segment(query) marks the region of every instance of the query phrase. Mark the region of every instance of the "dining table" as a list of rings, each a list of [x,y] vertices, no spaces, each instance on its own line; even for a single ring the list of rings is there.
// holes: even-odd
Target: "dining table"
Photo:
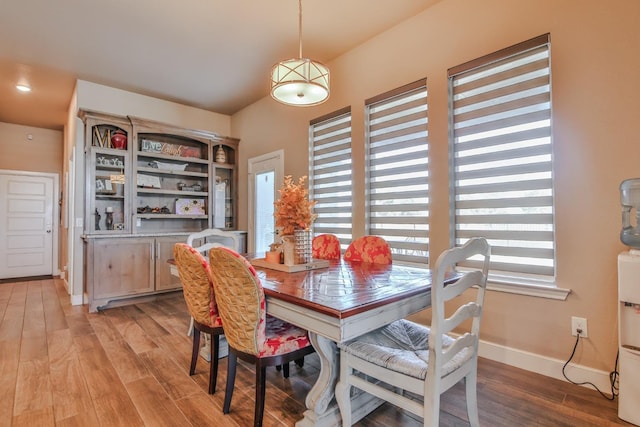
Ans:
[[[262,284],[266,298],[267,313],[308,330],[310,339],[320,359],[320,370],[317,380],[306,397],[304,417],[295,424],[299,427],[314,426],[341,426],[341,419],[334,392],[339,376],[339,343],[350,340],[429,307],[431,303],[431,270],[395,264],[380,264],[341,260],[329,260],[326,267],[316,268],[312,262],[309,269],[293,272],[270,268],[263,262],[253,262],[254,267]],[[361,391],[352,397],[353,422],[357,421],[384,402]],[[446,276],[446,282],[454,282],[460,274],[451,273]],[[249,260],[256,257],[248,256]]]
[[[396,264],[383,264],[341,260],[315,260],[305,265],[294,266],[290,271],[281,264],[270,265],[258,254],[244,254],[253,266],[264,290],[267,314],[284,320],[308,330],[310,340],[320,359],[320,370],[317,380],[306,396],[304,417],[296,423],[296,427],[324,427],[341,425],[341,416],[335,398],[335,387],[339,377],[340,364],[338,344],[355,338],[431,306],[431,290],[432,274],[429,269]],[[360,390],[352,395],[352,422],[357,422],[384,402]],[[461,275],[455,272],[445,274],[445,284],[455,282]],[[172,274],[178,275],[174,260],[169,260]]]

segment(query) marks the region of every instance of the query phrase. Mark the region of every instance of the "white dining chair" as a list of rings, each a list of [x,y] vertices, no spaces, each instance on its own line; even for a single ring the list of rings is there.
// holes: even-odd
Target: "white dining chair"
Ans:
[[[187,238],[187,245],[191,246],[203,255],[207,255],[207,251],[212,248],[222,246],[230,248],[241,253],[240,240],[237,234],[234,232],[211,228],[190,234]],[[198,242],[199,246],[195,247],[193,246],[194,242]]]
[[[221,246],[230,248],[238,252],[242,251],[240,247],[240,239],[236,233],[212,228],[190,234],[187,238],[186,244],[192,247],[206,257],[208,256],[208,251],[212,248]],[[205,360],[210,361],[210,355],[211,339],[210,334],[204,334],[204,345],[201,351],[201,355]],[[191,318],[187,336],[191,336],[194,332],[194,320],[192,316]],[[194,247],[195,242],[198,246]]]
[[[464,246],[446,250],[438,258],[433,275],[431,294],[432,310],[430,328],[402,319],[350,341],[340,344],[340,377],[336,389],[336,397],[344,426],[350,426],[364,415],[358,411],[352,415],[351,398],[351,388],[355,387],[380,398],[423,418],[425,426],[437,427],[439,423],[440,395],[464,378],[466,387],[467,414],[471,426],[479,426],[476,391],[479,334],[490,255],[490,247],[484,238],[472,238]],[[457,264],[472,258],[478,269],[466,270],[458,281],[445,285],[445,274],[455,268]],[[457,299],[460,304],[452,315],[446,318],[445,303],[458,296],[475,286],[475,298]],[[455,329],[455,335],[449,333]]]

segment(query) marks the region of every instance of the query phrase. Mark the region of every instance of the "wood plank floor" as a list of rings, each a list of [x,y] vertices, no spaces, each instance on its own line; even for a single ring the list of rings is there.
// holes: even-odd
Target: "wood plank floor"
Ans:
[[[195,376],[188,376],[191,339],[185,335],[189,320],[181,293],[175,293],[160,300],[110,309],[90,315],[85,306],[71,306],[61,280],[49,280],[0,283],[0,426],[252,426],[254,381],[252,368],[241,362],[237,373],[236,386],[230,415],[222,415],[222,407],[226,377],[226,358],[221,360],[217,392],[211,396],[207,394],[208,364],[200,358]],[[480,419],[482,426],[589,426],[632,425],[617,419],[617,402],[604,399],[595,391],[490,361],[481,358],[479,365],[478,392]],[[285,380],[275,369],[269,369],[264,426],[293,426],[304,412],[304,398],[319,374],[319,362],[316,355],[307,356],[303,369],[291,364],[291,377]],[[463,387],[459,384],[443,396],[441,416],[441,426],[467,426]],[[386,403],[360,422],[358,426],[419,426],[421,422]]]

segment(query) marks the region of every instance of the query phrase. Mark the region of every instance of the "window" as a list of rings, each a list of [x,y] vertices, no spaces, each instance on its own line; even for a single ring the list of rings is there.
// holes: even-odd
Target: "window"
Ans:
[[[403,262],[429,264],[429,189],[427,123],[427,97],[426,78],[366,101],[367,157],[367,217],[368,234],[380,236],[388,242],[392,251],[394,262]]]
[[[314,234],[330,233],[338,236],[344,248],[352,239],[352,172],[351,149],[351,111],[348,107],[310,122],[310,162],[309,181],[310,197],[317,202],[313,211],[319,216],[314,223]]]
[[[550,35],[544,35],[449,70],[452,168],[452,237],[458,246],[473,236],[485,236],[492,246],[491,271],[494,278],[519,279],[536,284],[548,284],[555,278],[555,249],[551,125]]]

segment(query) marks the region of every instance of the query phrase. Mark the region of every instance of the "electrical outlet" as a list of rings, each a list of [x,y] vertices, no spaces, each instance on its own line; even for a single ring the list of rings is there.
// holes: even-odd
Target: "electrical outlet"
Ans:
[[[571,319],[571,330],[572,336],[577,336],[578,329],[580,331],[580,337],[584,338],[588,338],[587,322],[587,318],[573,317]]]

